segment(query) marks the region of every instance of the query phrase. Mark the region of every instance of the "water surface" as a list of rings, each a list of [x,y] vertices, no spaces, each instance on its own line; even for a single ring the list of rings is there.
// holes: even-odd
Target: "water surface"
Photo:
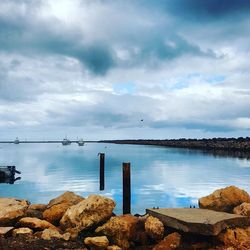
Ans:
[[[89,143],[82,147],[75,144],[68,146],[63,146],[59,144],[0,144],[0,165],[15,165],[22,173],[22,179],[13,185],[7,184],[0,184],[0,197],[15,197],[28,199],[31,203],[44,203],[68,190],[76,193],[85,197],[91,194],[101,194],[114,199],[117,203],[115,212],[119,214],[122,210],[122,162],[131,162],[132,188],[132,213],[145,213],[145,208],[156,207],[182,207],[197,206],[198,198],[207,195],[216,189],[231,185],[235,185],[246,190],[250,193],[250,161],[246,159],[219,157],[203,153],[201,151],[154,146],[132,145],[123,145],[96,143]],[[105,167],[105,191],[99,191],[99,152],[104,152],[106,156]]]

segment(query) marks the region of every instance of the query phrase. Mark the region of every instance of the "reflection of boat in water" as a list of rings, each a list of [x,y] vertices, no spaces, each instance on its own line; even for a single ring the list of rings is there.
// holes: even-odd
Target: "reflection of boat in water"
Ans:
[[[64,138],[62,142],[62,145],[70,145],[71,143],[71,141],[69,139],[65,138]]]
[[[17,136],[15,140],[14,139],[14,144],[19,144],[20,142]]]
[[[77,140],[79,141],[77,142],[79,146],[84,146],[84,142],[83,139],[79,139],[81,140]]]

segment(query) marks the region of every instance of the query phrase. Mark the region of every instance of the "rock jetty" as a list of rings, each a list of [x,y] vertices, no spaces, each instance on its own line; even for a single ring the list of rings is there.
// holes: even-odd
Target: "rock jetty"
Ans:
[[[232,155],[235,152],[250,152],[250,137],[242,138],[244,137],[240,137],[238,138],[227,138],[195,139],[187,139],[183,138],[179,139],[174,139],[156,140],[150,139],[128,140],[109,140],[99,141],[102,142],[106,143],[127,144],[150,145],[165,146],[169,147],[186,148],[195,149],[212,150],[216,150],[231,151]]]
[[[207,250],[205,249],[216,250],[250,249],[250,216],[249,218],[250,197],[248,193],[234,186],[230,186],[216,191],[208,196],[199,199],[200,208],[195,209],[200,210],[210,209],[223,214],[226,212],[238,214],[240,218],[247,221],[242,226],[237,226],[232,223],[224,228],[215,235],[202,235],[202,224],[197,225],[196,233],[191,233],[186,230],[188,223],[185,226],[185,230],[180,226],[176,225],[166,224],[166,220],[162,220],[149,214],[135,216],[130,214],[122,215],[115,215],[113,211],[115,207],[115,201],[109,198],[98,195],[91,195],[87,197],[82,197],[72,192],[66,192],[52,200],[47,204],[31,204],[26,200],[10,198],[0,198],[0,249],[75,249],[90,250],[100,249],[115,250],[138,249],[167,250],[180,249]]]

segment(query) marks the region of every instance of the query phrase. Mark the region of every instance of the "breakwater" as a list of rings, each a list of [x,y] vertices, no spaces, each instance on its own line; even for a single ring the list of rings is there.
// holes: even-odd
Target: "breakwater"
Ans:
[[[216,150],[233,151],[250,152],[250,137],[242,138],[244,137],[241,137],[237,138],[223,138],[201,139],[166,139],[162,140],[146,139],[141,139],[135,140],[131,139],[125,140],[104,140],[99,142],[123,144],[151,145],[162,146],[182,148],[198,149],[207,150]]]

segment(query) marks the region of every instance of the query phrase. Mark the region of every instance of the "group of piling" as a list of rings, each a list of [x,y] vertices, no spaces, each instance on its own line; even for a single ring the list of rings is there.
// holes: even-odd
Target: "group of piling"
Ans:
[[[131,174],[130,165],[132,165],[128,162],[126,163],[122,163],[122,173],[123,198],[123,214],[130,214],[131,212]],[[103,153],[99,153],[100,161],[100,173],[99,175],[100,179],[99,184],[100,182],[100,188],[99,186],[100,191],[104,190],[105,188],[105,154]]]

